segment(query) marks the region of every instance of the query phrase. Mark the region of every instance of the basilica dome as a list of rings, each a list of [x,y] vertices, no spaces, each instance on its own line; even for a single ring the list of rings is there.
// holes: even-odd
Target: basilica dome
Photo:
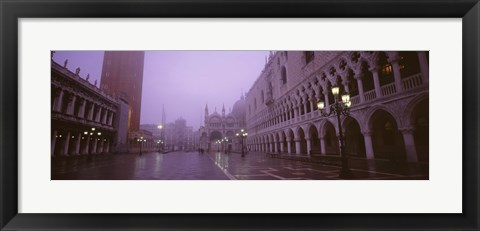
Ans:
[[[244,119],[246,115],[246,101],[244,97],[242,96],[240,100],[239,100],[233,105],[232,114],[234,116],[238,119]]]

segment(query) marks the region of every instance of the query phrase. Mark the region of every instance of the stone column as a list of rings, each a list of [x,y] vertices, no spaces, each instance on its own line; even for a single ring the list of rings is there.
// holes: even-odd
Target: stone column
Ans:
[[[75,104],[76,100],[76,96],[74,94],[71,98],[70,100],[69,98],[69,103],[67,108],[67,112],[66,113],[70,115],[74,115]]]
[[[52,157],[56,154],[54,152],[55,150],[56,143],[57,137],[57,130],[53,130],[52,134],[51,145],[51,155]]]
[[[343,84],[345,92],[351,93],[350,92],[349,87],[349,83],[350,83],[347,78],[347,82],[346,80]]]
[[[320,147],[321,155],[325,155],[326,153],[325,139],[324,136],[320,136],[319,139],[320,137]]]
[[[307,104],[309,103],[307,99],[305,97],[303,100],[304,112],[305,116],[307,113]]]
[[[359,92],[360,102],[361,103],[365,102],[365,99],[363,86],[363,82],[360,76],[356,79],[357,81],[358,88]]]
[[[310,155],[311,153],[311,141],[310,137],[306,138],[308,137],[304,138],[306,139],[307,151],[307,155]]]
[[[104,150],[105,150],[105,153],[109,153],[110,141],[108,138],[106,141],[106,146]]]
[[[278,139],[277,141],[276,136],[274,136],[274,152],[277,153],[279,152],[278,147]]]
[[[291,140],[287,139],[287,148],[288,154],[292,154],[291,147]]]
[[[101,114],[103,110],[103,109],[100,105],[96,115],[95,116],[95,121],[97,122],[101,122]]]
[[[399,64],[399,60],[395,60],[390,63],[392,63],[392,67],[394,75],[395,85],[397,94],[398,93],[403,91],[401,75]]]
[[[102,124],[106,124],[106,119],[109,112],[107,109],[104,109],[103,112],[103,114],[101,114],[101,122]]]
[[[74,155],[78,155],[80,154],[80,150],[81,138],[82,134],[80,131],[77,135],[77,137],[75,149]]]
[[[369,159],[374,159],[374,152],[372,140],[372,132],[368,131],[363,133],[365,145],[366,154],[366,158]]]
[[[81,99],[80,104],[81,105],[77,116],[81,118],[84,118],[86,104],[86,100],[85,99]]]
[[[315,110],[312,98],[309,102],[310,102],[310,110],[311,108],[310,113],[313,113]]]
[[[295,142],[296,154],[299,154],[300,156],[301,152],[301,148],[300,139],[296,139],[294,140]]]
[[[109,120],[108,125],[112,126],[113,122],[114,112],[112,111],[109,116]]]
[[[407,161],[412,162],[418,162],[418,158],[416,150],[415,142],[413,134],[413,129],[402,129],[401,132],[402,132],[405,145],[405,149],[407,157]]]
[[[90,136],[88,136],[90,135],[86,136],[87,142],[86,140],[85,146],[83,150],[82,154],[88,154],[90,147]]]
[[[92,138],[94,143],[93,142],[93,146],[91,150],[91,154],[96,154],[97,146],[98,139],[94,137]]]
[[[63,100],[64,95],[64,91],[63,90],[59,90],[59,94],[56,100],[55,101],[55,111],[60,112],[61,112],[61,107]]]
[[[329,93],[328,89],[325,89],[323,93],[324,93],[325,109],[325,110],[328,114],[330,111],[330,106],[329,108],[330,104],[329,99],[328,95],[329,97]]]
[[[376,98],[382,97],[381,89],[379,80],[378,67],[375,67],[371,69],[371,71],[373,76],[375,92],[376,94]]]
[[[419,61],[420,68],[422,76],[422,81],[423,85],[424,85],[428,84],[429,80],[429,67],[428,60],[425,53],[429,51],[419,51],[421,52],[417,52]]]
[[[70,132],[67,132],[66,136],[65,137],[64,150],[63,155],[67,156],[70,154],[68,153],[69,149],[70,135],[71,135]]]
[[[99,153],[103,153],[103,151],[104,139],[101,138],[100,140],[100,144],[98,153],[101,154]]]
[[[89,120],[94,120],[94,119],[93,115],[94,117],[95,104],[92,102],[90,106],[90,109],[89,114],[87,118]]]
[[[284,153],[284,142],[282,139],[280,142],[280,153]]]

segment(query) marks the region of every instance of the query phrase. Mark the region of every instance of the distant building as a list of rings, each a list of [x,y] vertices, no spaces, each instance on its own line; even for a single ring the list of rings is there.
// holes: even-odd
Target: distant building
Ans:
[[[178,118],[174,123],[169,123],[164,126],[164,134],[163,134],[165,138],[164,142],[165,150],[170,151],[187,150],[185,151],[195,150],[193,131],[193,127],[186,125],[186,120],[182,118]]]
[[[129,152],[131,153],[135,153],[139,152],[141,147],[142,152],[143,151],[156,151],[159,149],[157,144],[151,132],[146,130],[140,130],[136,131],[133,131],[128,133],[129,141]]]
[[[140,122],[141,103],[143,78],[144,58],[144,51],[106,51],[104,55],[100,88],[106,93],[115,97],[122,96],[129,102],[130,109],[129,112],[129,116],[128,131],[135,131],[139,130]]]
[[[67,69],[67,60],[62,66],[52,60],[51,67],[51,156],[69,156],[87,154],[93,154],[119,152],[127,152],[127,136],[128,104],[126,100],[118,97],[113,97],[100,90],[96,85],[89,82],[89,75],[84,80],[80,76],[80,67],[73,73]]]
[[[160,130],[158,126],[161,124],[141,124],[140,127],[141,130],[144,130],[150,132],[154,140],[160,140],[161,139],[162,131],[163,128],[161,129]]]
[[[199,148],[210,151],[213,151],[221,149],[232,151],[241,152],[241,142],[240,138],[236,137],[236,133],[240,132],[240,130],[246,128],[245,120],[246,106],[246,102],[243,94],[240,99],[234,104],[233,109],[229,114],[225,114],[225,107],[222,108],[222,114],[220,114],[216,111],[210,114],[208,109],[208,105],[206,105],[205,110],[204,126],[201,126],[199,130]],[[216,141],[221,140],[226,137],[228,141],[221,145],[217,144]]]

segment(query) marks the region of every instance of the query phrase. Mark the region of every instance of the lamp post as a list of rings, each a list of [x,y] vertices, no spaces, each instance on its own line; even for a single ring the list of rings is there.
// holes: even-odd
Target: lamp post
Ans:
[[[245,129],[240,129],[242,130],[238,133],[236,133],[236,136],[240,138],[241,140],[241,157],[244,157],[245,156],[244,149],[244,138],[247,137],[248,133],[243,130]]]
[[[162,128],[163,130],[163,125],[161,124],[156,127],[159,129],[160,129],[160,138],[159,142],[160,142],[159,152],[163,152],[163,138],[162,133],[163,135],[163,131]]]
[[[221,141],[219,140],[216,141],[217,147],[217,152],[220,152],[220,147]]]
[[[96,129],[95,128],[91,128],[91,131],[84,131],[84,135],[88,135],[87,139],[88,143],[87,150],[88,155],[87,160],[88,162],[92,161],[92,157],[90,145],[91,145],[90,141],[92,138]],[[100,131],[99,133],[98,131],[99,136],[101,135]]]
[[[142,153],[142,149],[143,143],[147,141],[147,140],[143,138],[145,137],[140,137],[140,139],[136,139],[138,140],[136,141],[140,143],[140,150],[139,154],[141,157]]]
[[[341,115],[348,116],[349,114],[349,108],[351,105],[350,96],[348,92],[343,92],[345,93],[340,94],[340,86],[333,86],[331,90],[334,97],[334,104],[330,105],[330,109],[329,113],[325,112],[325,105],[324,101],[319,101],[317,104],[318,109],[323,117],[327,117],[333,114],[337,117],[337,121],[339,129],[339,140],[341,160],[341,169],[339,177],[343,179],[350,179],[354,178],[353,174],[350,170],[348,164],[348,159],[345,152],[343,132],[342,129],[340,117]]]
[[[224,143],[223,147],[225,155],[227,152],[227,146],[228,138],[226,137],[222,139],[223,144]]]

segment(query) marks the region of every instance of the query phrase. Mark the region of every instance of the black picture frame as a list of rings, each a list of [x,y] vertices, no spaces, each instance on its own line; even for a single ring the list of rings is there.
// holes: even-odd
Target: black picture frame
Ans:
[[[0,85],[0,161],[1,187],[0,204],[1,208],[0,223],[1,230],[184,230],[188,229],[203,230],[393,230],[479,230],[479,178],[478,137],[479,125],[478,121],[480,48],[480,5],[477,0],[420,0],[412,1],[390,0],[363,0],[359,1],[343,0],[262,0],[258,1],[218,0],[180,0],[108,1],[75,0],[71,1],[45,0],[0,0],[1,32]],[[18,213],[18,156],[18,70],[18,28],[17,19],[22,18],[56,18],[58,17],[74,18],[169,17],[288,17],[344,17],[348,18],[357,17],[379,18],[383,17],[418,18],[462,18],[463,53],[462,76],[463,119],[462,123],[463,147],[463,213],[459,214],[30,214]]]

